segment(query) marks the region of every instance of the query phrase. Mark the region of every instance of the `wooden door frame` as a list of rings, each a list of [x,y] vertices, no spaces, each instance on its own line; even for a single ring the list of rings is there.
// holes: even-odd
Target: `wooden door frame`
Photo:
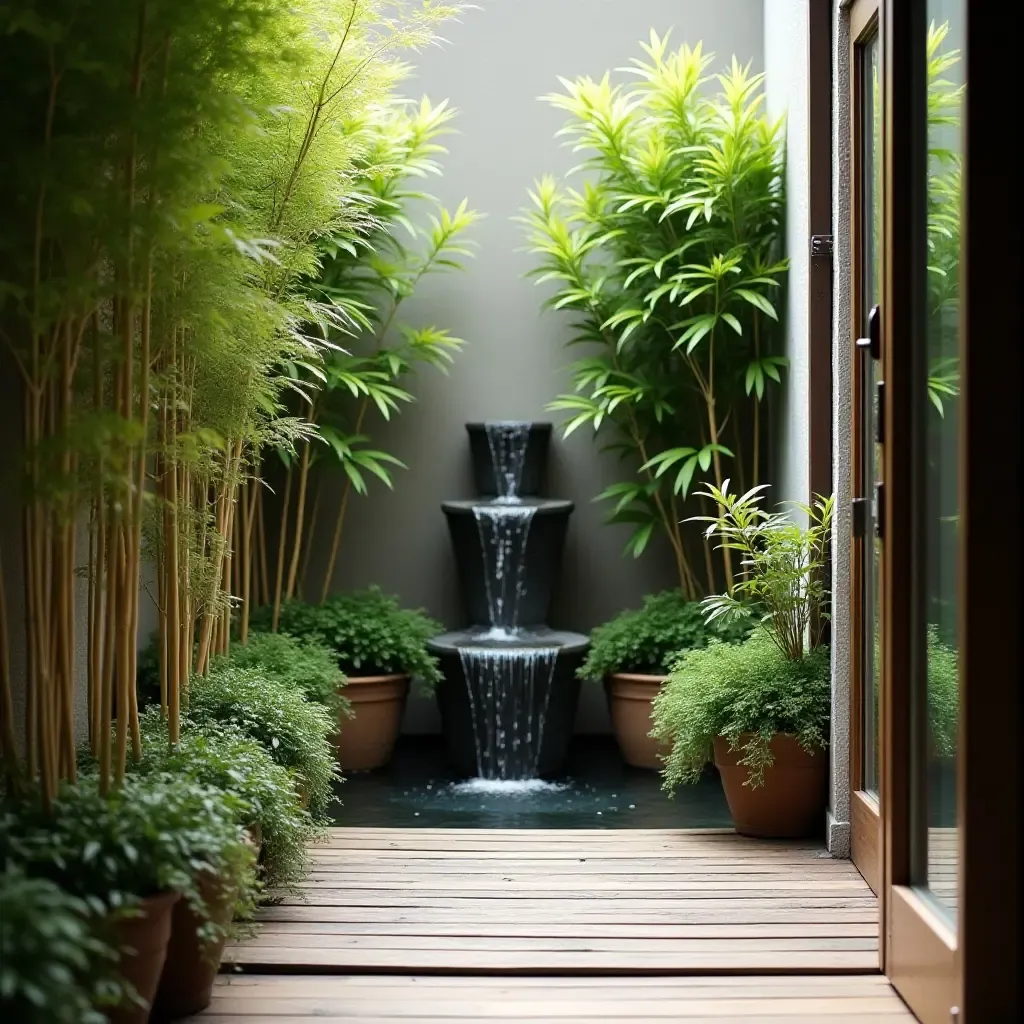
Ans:
[[[868,495],[875,481],[864,479],[859,438],[863,435],[861,415],[864,397],[860,362],[864,357],[854,348],[857,337],[867,330],[862,322],[863,294],[863,181],[864,159],[862,54],[863,46],[879,33],[879,0],[855,0],[850,10],[849,80],[850,84],[850,140],[852,193],[850,235],[852,243],[851,278],[851,329],[847,342],[853,348],[851,445],[853,464],[853,493],[858,496]],[[863,654],[865,646],[862,560],[865,546],[874,542],[872,537],[852,536],[850,557],[851,601],[850,664],[850,787],[851,859],[877,896],[881,894],[881,817],[878,795],[865,791],[863,770],[866,738],[864,734],[862,710],[864,706]],[[875,117],[881,117],[881,110],[875,110]]]
[[[925,827],[913,815],[926,805],[924,752],[926,731],[925,702],[914,698],[922,692],[926,674],[924,586],[926,532],[919,528],[926,464],[922,424],[926,422],[926,295],[927,169],[926,66],[927,0],[884,0],[882,5],[883,201],[882,355],[883,359],[885,444],[883,452],[884,508],[881,716],[882,766],[880,797],[883,839],[882,876],[882,959],[885,973],[923,1024],[948,1024],[959,993],[959,962],[956,930],[917,885],[927,875],[914,836]]]

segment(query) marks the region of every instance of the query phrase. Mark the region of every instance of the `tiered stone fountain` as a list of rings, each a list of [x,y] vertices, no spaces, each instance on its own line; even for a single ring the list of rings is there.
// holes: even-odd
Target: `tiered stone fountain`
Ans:
[[[440,659],[444,682],[436,689],[448,749],[453,762],[465,776],[491,780],[528,780],[556,774],[562,765],[574,722],[580,684],[576,676],[589,640],[582,635],[551,630],[546,623],[573,502],[536,497],[542,484],[552,425],[546,423],[492,422],[467,425],[479,499],[443,503],[455,552],[463,598],[472,625],[466,630],[437,637],[429,646]]]

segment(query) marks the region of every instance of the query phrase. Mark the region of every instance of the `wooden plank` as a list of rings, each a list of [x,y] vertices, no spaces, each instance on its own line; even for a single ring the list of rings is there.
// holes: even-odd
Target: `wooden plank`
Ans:
[[[249,971],[445,976],[587,975],[749,975],[877,972],[877,901],[850,862],[831,860],[816,843],[759,842],[725,830],[564,831],[331,829],[326,843],[313,848],[313,872],[297,892],[260,911],[255,938],[229,947],[226,960]]]
[[[243,975],[219,978],[210,1008],[196,1021],[226,1024],[283,1024],[316,1020],[383,1022],[513,1020],[535,1024],[594,1021],[641,1024],[674,1020],[690,1023],[734,1021],[772,1023],[797,1020],[836,1023],[868,1020],[877,1024],[910,1024],[913,1019],[882,976],[874,975],[852,977],[792,976],[788,977],[598,978],[442,978],[426,976],[388,977],[385,987],[379,978],[346,976],[256,977]]]

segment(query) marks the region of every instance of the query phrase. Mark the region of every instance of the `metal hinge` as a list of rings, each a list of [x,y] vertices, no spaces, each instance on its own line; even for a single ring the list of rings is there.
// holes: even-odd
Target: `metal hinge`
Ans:
[[[856,538],[864,538],[867,534],[867,528],[871,511],[872,499],[868,497],[859,497],[852,499],[852,535]]]
[[[832,256],[834,249],[834,236],[831,234],[817,234],[811,236],[811,256],[825,255]]]

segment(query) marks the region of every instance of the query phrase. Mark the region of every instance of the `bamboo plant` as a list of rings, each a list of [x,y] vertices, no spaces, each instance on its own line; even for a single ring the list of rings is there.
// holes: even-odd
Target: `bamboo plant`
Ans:
[[[286,369],[306,395],[304,413],[316,426],[316,437],[304,440],[294,457],[288,448],[278,450],[286,468],[276,553],[260,550],[260,579],[267,575],[262,566],[276,564],[271,591],[260,595],[274,607],[272,627],[277,629],[282,601],[295,597],[307,573],[312,543],[320,522],[324,470],[343,472],[342,494],[333,517],[330,547],[318,592],[321,604],[327,598],[339,554],[345,519],[352,493],[364,495],[371,476],[392,487],[392,469],[403,465],[395,456],[372,445],[369,431],[372,414],[388,420],[414,398],[407,380],[421,364],[445,370],[463,342],[435,325],[413,327],[398,320],[401,306],[428,273],[461,268],[461,260],[472,253],[462,237],[477,217],[464,200],[453,212],[413,185],[417,179],[441,173],[436,157],[445,151],[438,141],[455,114],[446,102],[433,106],[426,97],[417,105],[398,98],[377,109],[357,129],[368,142],[354,169],[358,198],[367,219],[354,230],[335,232],[320,239],[320,272],[308,291],[315,302],[330,305],[345,303],[352,314],[349,324],[327,331],[328,350],[321,368],[293,362]],[[412,207],[429,209],[424,226]]]
[[[27,636],[25,758],[19,761],[14,727],[5,592],[0,587],[0,737],[8,780],[38,779],[44,803],[50,804],[61,780],[75,778],[76,603],[80,586],[86,590],[89,735],[103,788],[119,783],[141,744],[135,683],[142,563],[153,562],[161,641],[161,700],[174,743],[189,677],[227,649],[237,520],[247,543],[255,526],[251,487],[239,512],[238,490],[261,466],[263,447],[295,447],[311,429],[286,409],[281,393],[295,383],[279,368],[300,359],[313,367],[321,357],[320,327],[350,322],[356,312],[342,299],[313,299],[303,282],[317,275],[320,237],[369,223],[349,173],[364,144],[335,130],[373,109],[403,71],[394,53],[432,41],[432,27],[456,8],[439,2],[220,0],[132,0],[113,11],[100,0],[59,0],[44,13],[27,0],[15,0],[0,11],[0,79],[12,113],[12,144],[0,156],[5,191],[0,249],[0,341],[18,374],[24,401],[24,566]]]
[[[712,79],[706,73],[712,59],[699,45],[670,49],[668,38],[652,33],[643,58],[633,59],[631,85],[587,78],[562,81],[564,91],[546,99],[570,117],[561,134],[581,157],[579,186],[544,177],[531,193],[532,207],[526,215],[538,283],[555,282],[548,307],[574,313],[571,343],[587,349],[572,365],[574,392],[558,397],[549,408],[567,413],[566,435],[585,425],[602,434],[623,460],[624,477],[599,496],[613,505],[609,520],[633,526],[627,549],[639,557],[657,530],[670,542],[680,589],[690,599],[733,585],[737,570],[727,549],[718,562],[708,541],[698,565],[691,536],[681,522],[695,481],[709,471],[720,488],[730,471],[743,487],[759,483],[766,450],[763,404],[769,382],[780,381],[783,366],[776,299],[788,265],[782,257],[782,125],[763,113],[763,78],[736,62]],[[709,96],[706,86],[713,81],[718,92]]]

